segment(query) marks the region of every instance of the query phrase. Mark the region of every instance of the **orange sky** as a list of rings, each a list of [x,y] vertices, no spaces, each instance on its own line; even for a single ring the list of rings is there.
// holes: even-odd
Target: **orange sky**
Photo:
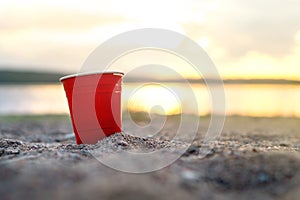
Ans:
[[[7,66],[22,68],[31,68],[44,70],[77,72],[91,51],[104,41],[114,35],[137,28],[163,28],[177,31],[186,35],[201,45],[213,60],[224,78],[283,78],[300,80],[300,1],[296,0],[279,1],[271,0],[201,0],[183,0],[179,1],[163,0],[144,1],[132,0],[117,1],[113,0],[99,1],[60,1],[56,0],[39,2],[31,0],[23,1],[12,1],[1,2],[0,11],[0,67]],[[181,71],[189,77],[194,73],[182,66]]]

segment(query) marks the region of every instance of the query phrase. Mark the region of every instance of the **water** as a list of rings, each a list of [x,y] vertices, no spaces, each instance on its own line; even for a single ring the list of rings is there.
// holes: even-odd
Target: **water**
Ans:
[[[7,114],[63,114],[68,113],[68,109],[67,104],[62,86],[57,84],[56,85],[0,85],[0,114],[4,115]]]
[[[262,85],[258,84],[240,85],[233,85],[227,84],[225,87],[227,106],[227,115],[260,116],[272,117],[273,116],[296,117],[300,117],[300,85]],[[148,85],[142,89],[138,87],[138,83],[128,83],[123,85],[123,110],[127,109],[135,111],[147,111],[152,108],[152,111],[162,114],[178,114],[183,110],[186,112],[201,115],[206,115],[210,113],[210,97],[204,85],[200,84],[191,84],[199,106],[198,110],[190,105],[192,96],[189,95],[184,85],[180,83],[168,83],[166,87],[170,87],[175,91],[181,94],[182,99],[179,101],[170,90],[156,85]],[[69,113],[66,98],[62,86],[58,84],[50,85],[0,85],[0,115],[15,114],[65,114]],[[158,104],[162,107],[153,107]]]

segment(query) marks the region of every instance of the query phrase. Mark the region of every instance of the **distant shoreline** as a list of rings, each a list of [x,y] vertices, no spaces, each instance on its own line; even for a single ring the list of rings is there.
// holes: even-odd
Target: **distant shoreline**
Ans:
[[[227,79],[223,80],[224,85],[225,84],[262,84],[287,85],[300,85],[300,81],[295,80],[277,79]],[[134,79],[127,79],[126,82],[133,83],[138,83],[153,82],[178,83],[182,83],[186,81],[174,80],[167,80],[147,79],[143,79],[145,80],[140,79],[136,79],[132,78]],[[188,82],[194,84],[206,84],[206,82],[207,80],[207,83],[218,84],[223,83],[218,80],[210,79],[206,80],[206,81],[203,79],[196,80],[192,79],[187,79]]]
[[[64,76],[64,74],[58,73],[40,72],[22,71],[21,71],[4,70],[0,71],[0,84],[46,84],[59,83],[59,78],[63,76]]]
[[[60,73],[40,72],[21,71],[5,70],[0,71],[0,85],[10,85],[27,84],[25,85],[34,84],[58,84],[60,83],[59,79],[67,74]],[[296,80],[280,79],[227,79],[223,80],[223,84],[265,84],[286,85],[300,85],[300,81]],[[173,83],[180,83],[184,81],[174,79],[164,80],[157,79],[153,78],[149,78],[125,77],[125,82],[132,83],[158,82]],[[187,79],[188,82],[194,84],[204,84],[206,83],[204,79],[194,80],[196,79]],[[207,82],[219,85],[220,81],[212,79],[208,79]]]

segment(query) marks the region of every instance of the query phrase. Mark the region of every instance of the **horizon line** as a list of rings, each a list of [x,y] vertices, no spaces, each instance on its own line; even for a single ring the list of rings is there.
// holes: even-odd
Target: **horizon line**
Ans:
[[[205,84],[206,82],[215,83],[220,83],[221,80],[225,84],[300,84],[300,80],[291,79],[285,78],[242,78],[244,77],[238,78],[223,78],[220,80],[212,78],[204,79],[186,78],[185,80],[181,80],[172,78],[164,79],[148,77],[125,76],[124,79],[126,82],[130,82],[135,83],[148,81],[149,82],[166,82],[170,83],[171,82],[178,83],[187,81],[190,83],[196,83]],[[44,82],[38,78],[39,74],[42,74],[46,78],[45,82],[57,82],[53,79],[53,75],[60,76],[64,76],[68,73],[58,72],[30,70],[0,69],[0,72],[5,73],[14,74],[18,74],[18,78],[22,76],[22,73],[34,75],[35,77],[31,76],[30,78],[37,78],[39,81],[37,81],[41,83]],[[20,80],[15,79],[9,80],[7,76],[4,81],[0,79],[0,83],[7,83],[12,82],[10,83],[23,82],[27,83],[34,82],[38,82],[29,78],[28,81],[25,76]],[[52,77],[48,81],[46,77],[48,75]]]

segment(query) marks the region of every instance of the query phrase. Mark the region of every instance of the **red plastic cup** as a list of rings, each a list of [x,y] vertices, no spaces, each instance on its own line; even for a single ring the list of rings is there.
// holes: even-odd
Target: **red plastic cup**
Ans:
[[[60,79],[63,84],[66,94],[75,135],[77,144],[95,144],[101,139],[117,132],[121,132],[121,88],[122,78],[124,74],[120,72],[105,72],[101,73],[79,74],[66,76]]]

